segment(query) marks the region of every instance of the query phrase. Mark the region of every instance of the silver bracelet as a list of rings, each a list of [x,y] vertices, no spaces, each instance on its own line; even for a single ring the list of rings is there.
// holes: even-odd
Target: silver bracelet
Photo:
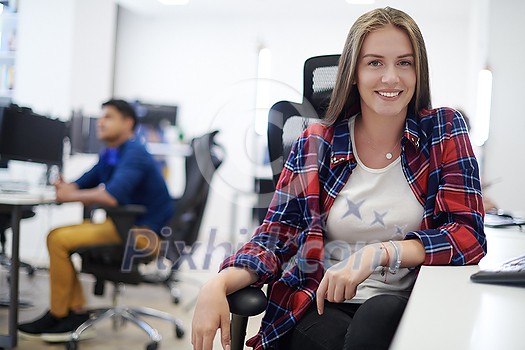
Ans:
[[[388,269],[391,274],[396,274],[399,269],[401,264],[401,260],[398,248],[396,244],[392,241],[390,239],[389,244],[390,242],[393,246],[395,250],[394,265],[392,268],[390,265]]]

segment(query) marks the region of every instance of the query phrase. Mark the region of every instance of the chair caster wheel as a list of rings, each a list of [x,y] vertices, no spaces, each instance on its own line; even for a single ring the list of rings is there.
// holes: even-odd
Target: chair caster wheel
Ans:
[[[152,342],[147,345],[146,350],[157,350],[158,348],[159,343],[157,342]]]
[[[65,344],[65,346],[66,350],[76,350],[78,349],[78,345],[77,341],[71,340]]]
[[[184,330],[179,327],[175,327],[175,331],[177,339],[179,339],[183,338],[185,333]]]
[[[33,277],[35,273],[35,269],[31,267],[26,269],[27,271],[27,273],[29,277]]]

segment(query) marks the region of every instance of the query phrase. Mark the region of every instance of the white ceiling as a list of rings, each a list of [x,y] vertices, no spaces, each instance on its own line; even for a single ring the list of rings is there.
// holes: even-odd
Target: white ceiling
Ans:
[[[323,19],[332,18],[339,18],[351,15],[353,19],[357,13],[361,14],[372,8],[389,6],[402,9],[414,17],[429,16],[464,16],[468,14],[470,6],[470,0],[448,0],[432,1],[410,0],[378,0],[372,5],[350,5],[344,0],[189,0],[189,5],[179,6],[169,6],[163,5],[157,0],[116,0],[121,6],[131,11],[145,15],[152,16],[193,18],[200,17],[236,17],[240,16],[265,18],[280,17],[286,17],[292,20],[298,16]]]

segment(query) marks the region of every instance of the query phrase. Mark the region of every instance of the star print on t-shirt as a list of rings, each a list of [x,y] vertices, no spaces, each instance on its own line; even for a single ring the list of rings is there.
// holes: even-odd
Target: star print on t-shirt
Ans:
[[[370,225],[371,226],[375,224],[378,224],[384,227],[386,227],[384,222],[384,218],[388,212],[389,211],[387,211],[382,214],[374,210],[374,214],[375,218]]]
[[[360,210],[361,205],[366,201],[364,200],[359,201],[361,202],[356,203],[351,200],[352,199],[346,198],[347,204],[348,204],[348,208],[347,212],[343,214],[344,215],[340,218],[342,219],[350,215],[355,215],[357,218],[362,219],[361,215]]]
[[[407,226],[406,223],[405,225],[399,226],[400,225],[395,225],[395,236],[405,237],[405,230]]]

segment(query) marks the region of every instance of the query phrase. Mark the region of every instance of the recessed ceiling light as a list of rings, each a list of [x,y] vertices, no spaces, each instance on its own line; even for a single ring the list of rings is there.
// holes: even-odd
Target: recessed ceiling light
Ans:
[[[158,0],[161,4],[166,5],[185,5],[189,3],[189,0]]]

